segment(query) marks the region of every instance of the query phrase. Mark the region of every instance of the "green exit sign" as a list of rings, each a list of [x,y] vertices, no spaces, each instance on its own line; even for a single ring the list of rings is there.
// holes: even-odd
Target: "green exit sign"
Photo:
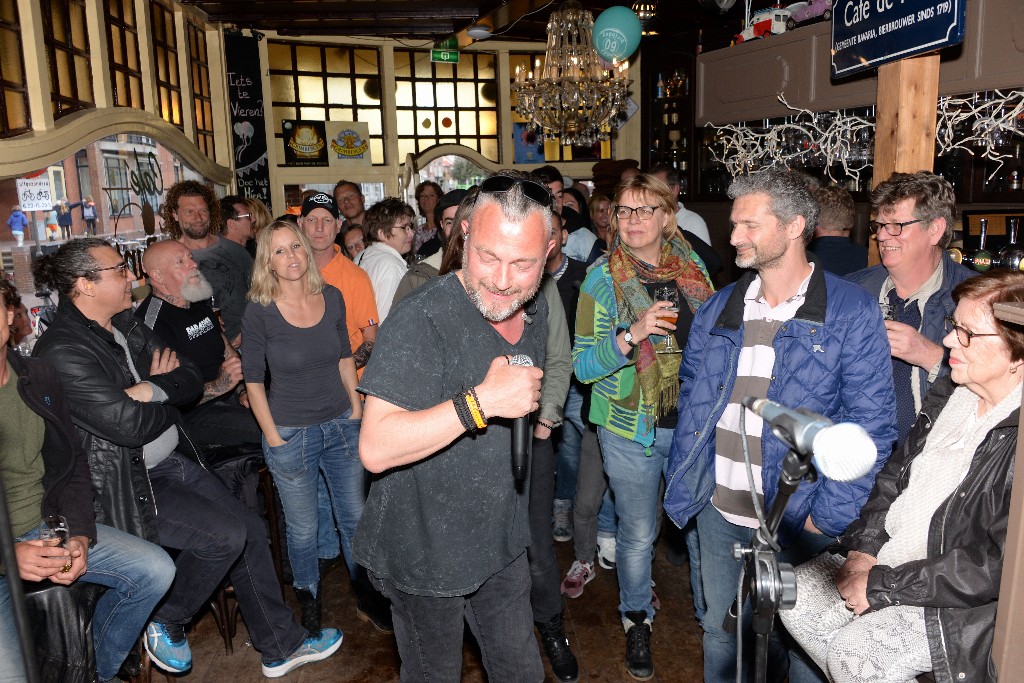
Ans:
[[[431,49],[431,62],[438,63],[459,63],[459,53],[457,50],[453,50]]]

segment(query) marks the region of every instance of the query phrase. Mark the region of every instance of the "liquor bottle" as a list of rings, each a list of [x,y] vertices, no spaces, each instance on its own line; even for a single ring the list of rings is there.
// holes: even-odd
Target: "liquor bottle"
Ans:
[[[991,269],[994,265],[992,255],[986,248],[987,237],[988,219],[982,218],[979,221],[980,228],[979,249],[972,254],[972,260],[971,267],[978,272],[984,273]]]
[[[1020,270],[1024,260],[1024,250],[1017,243],[1017,239],[1019,222],[1019,218],[1007,218],[1009,237],[1009,243],[999,251],[998,258],[1001,267],[1013,270]]]
[[[663,77],[661,73],[659,73],[657,79],[655,89],[655,99],[663,99],[665,96],[665,83]]]

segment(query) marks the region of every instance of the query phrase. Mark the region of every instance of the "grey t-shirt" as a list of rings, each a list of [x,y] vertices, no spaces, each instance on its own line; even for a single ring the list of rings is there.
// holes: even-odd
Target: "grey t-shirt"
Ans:
[[[352,356],[346,324],[345,305],[339,290],[326,284],[323,290],[325,313],[316,325],[306,328],[295,327],[286,321],[275,303],[266,306],[250,301],[246,307],[243,323],[244,352],[241,357],[244,381],[258,384],[264,382],[268,365],[273,378],[268,391],[268,403],[276,426],[302,427],[325,423],[340,416],[352,406],[340,379],[339,360]]]
[[[443,597],[469,594],[519,556],[530,543],[528,516],[528,486],[517,493],[511,469],[511,420],[488,418],[488,427],[472,435],[467,432],[432,456],[411,465],[387,471],[374,480],[354,541],[354,553],[358,562],[409,594]],[[427,282],[397,304],[381,327],[359,391],[410,411],[429,409],[482,382],[494,357],[506,354],[527,354],[539,368],[544,364],[548,304],[542,295],[529,305],[537,307],[517,344],[509,344],[478,312],[454,272]]]
[[[235,339],[241,331],[241,320],[246,304],[246,298],[252,276],[253,260],[244,247],[221,236],[212,247],[192,251],[192,258],[213,288],[216,305],[220,308],[225,333],[229,339]]]

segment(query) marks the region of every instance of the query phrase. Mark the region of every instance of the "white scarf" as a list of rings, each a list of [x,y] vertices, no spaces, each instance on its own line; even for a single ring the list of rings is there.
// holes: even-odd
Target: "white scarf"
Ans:
[[[895,567],[907,562],[926,558],[928,534],[932,518],[939,506],[951,495],[966,476],[978,447],[991,430],[1021,405],[1022,385],[1019,381],[1014,389],[997,405],[981,416],[977,415],[979,397],[967,388],[959,387],[954,391],[927,438],[922,453],[913,460],[908,487],[892,502],[885,520],[885,529],[890,538],[880,550],[877,557],[879,564]]]

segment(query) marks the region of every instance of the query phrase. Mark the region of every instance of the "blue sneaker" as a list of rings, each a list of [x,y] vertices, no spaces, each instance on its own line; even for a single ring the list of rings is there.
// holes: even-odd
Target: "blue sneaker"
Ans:
[[[323,660],[335,653],[341,646],[343,635],[340,630],[332,628],[322,628],[318,634],[311,635],[288,657],[281,659],[262,662],[262,674],[268,678],[278,678],[307,663]]]
[[[154,664],[162,670],[173,673],[180,673],[189,670],[192,664],[192,653],[188,642],[184,635],[184,627],[176,624],[165,624],[153,621],[148,624],[145,631],[144,647]]]

